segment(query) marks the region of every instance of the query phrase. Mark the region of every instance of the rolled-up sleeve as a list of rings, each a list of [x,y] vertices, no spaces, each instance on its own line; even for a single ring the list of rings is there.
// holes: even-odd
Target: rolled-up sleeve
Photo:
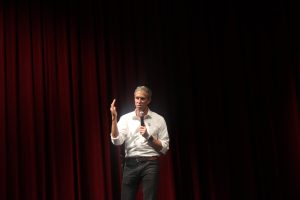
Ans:
[[[166,154],[169,149],[169,136],[166,123],[164,119],[162,121],[161,131],[159,135],[159,138],[158,138],[160,141],[162,145],[162,149],[160,151],[161,153]]]
[[[123,116],[122,116],[118,122],[117,124],[118,130],[119,135],[117,137],[113,137],[111,132],[111,135],[110,133],[112,143],[115,145],[122,145],[124,142],[125,138],[124,136],[126,135],[127,127],[126,121]]]
[[[121,138],[120,135],[114,138],[111,133],[111,140],[114,145],[121,145],[123,143],[121,139],[119,138]]]

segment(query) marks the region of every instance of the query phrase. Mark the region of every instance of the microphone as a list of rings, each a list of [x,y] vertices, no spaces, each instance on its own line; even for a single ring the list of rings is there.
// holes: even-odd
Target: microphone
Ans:
[[[144,121],[144,112],[142,111],[140,111],[140,114],[141,126],[145,126]]]

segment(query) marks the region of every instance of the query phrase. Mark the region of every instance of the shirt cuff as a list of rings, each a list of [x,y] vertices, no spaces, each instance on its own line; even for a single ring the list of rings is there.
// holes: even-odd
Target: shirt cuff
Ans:
[[[113,137],[111,133],[111,139],[112,143],[116,145],[120,145],[121,144],[120,141],[120,136],[118,135],[117,137]]]
[[[169,147],[162,143],[162,149],[160,151],[161,153],[166,154],[166,153],[169,149]]]

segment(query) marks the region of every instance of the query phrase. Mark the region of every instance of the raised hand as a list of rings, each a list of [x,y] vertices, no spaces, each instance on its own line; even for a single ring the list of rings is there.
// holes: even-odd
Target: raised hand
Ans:
[[[118,119],[117,118],[117,113],[115,105],[116,99],[114,99],[111,104],[110,110],[111,112],[112,120]]]

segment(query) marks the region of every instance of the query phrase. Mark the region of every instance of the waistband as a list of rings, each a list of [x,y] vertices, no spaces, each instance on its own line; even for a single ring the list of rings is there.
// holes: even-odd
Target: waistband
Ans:
[[[158,156],[151,156],[149,157],[127,157],[126,156],[125,161],[131,161],[140,162],[149,161],[158,160]]]

